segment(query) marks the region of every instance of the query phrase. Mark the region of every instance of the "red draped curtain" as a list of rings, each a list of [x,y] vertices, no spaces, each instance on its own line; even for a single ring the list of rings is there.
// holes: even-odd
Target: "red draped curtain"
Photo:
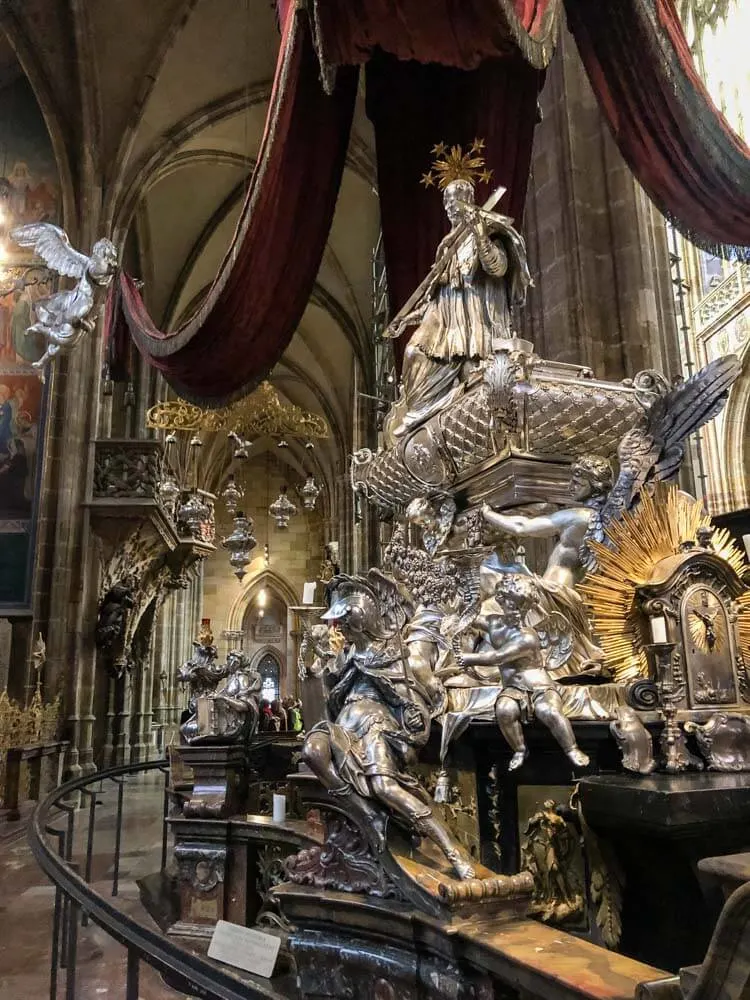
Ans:
[[[691,239],[714,252],[722,252],[728,245],[747,260],[750,246],[750,151],[718,112],[697,73],[673,0],[565,0],[568,22],[598,101],[624,158],[656,205]]]
[[[439,142],[465,145],[475,138],[484,138],[486,162],[493,171],[491,187],[500,184],[508,189],[498,209],[520,221],[524,207],[543,71],[552,54],[557,27],[558,0],[397,0],[314,0],[313,9],[316,48],[325,72],[343,64],[366,61],[367,112],[375,131],[382,232],[391,309],[395,314],[430,268],[437,245],[448,228],[439,191],[420,187],[420,177],[430,168],[432,147]],[[406,333],[395,345],[399,364],[408,337]]]
[[[467,144],[475,137],[484,138],[486,163],[494,170],[490,185],[477,191],[480,200],[499,184],[508,189],[497,209],[520,221],[525,200],[542,74],[518,56],[484,61],[474,72],[412,61],[399,62],[395,57],[378,52],[367,65],[367,111],[375,127],[382,233],[392,315],[400,308],[430,268],[438,243],[448,228],[440,191],[420,185],[420,177],[430,168],[432,147],[439,142]],[[399,363],[408,337],[406,333],[395,345]]]
[[[169,333],[157,330],[133,281],[124,274],[113,291],[108,310],[110,354],[114,372],[129,332],[141,352],[182,396],[206,405],[220,404],[250,389],[268,374],[288,344],[308,302],[332,220],[345,157],[356,92],[357,64],[368,60],[368,110],[375,126],[382,221],[393,305],[399,306],[428,268],[445,224],[440,196],[420,190],[418,179],[429,167],[431,147],[438,141],[469,142],[477,135],[486,139],[488,164],[494,169],[494,181],[510,188],[502,209],[520,216],[524,199],[541,73],[552,52],[558,0],[330,0],[310,5],[309,19],[301,5],[288,0],[279,4],[282,41],[263,143],[235,237],[206,300],[186,324]]]
[[[307,305],[328,235],[343,169],[356,92],[358,63],[367,63],[367,106],[375,131],[383,235],[393,310],[401,305],[429,267],[446,224],[439,193],[419,187],[435,142],[464,143],[483,137],[494,183],[509,188],[500,209],[520,221],[529,170],[538,92],[552,51],[560,0],[309,0],[306,6],[285,0],[279,6],[282,41],[263,143],[235,237],[206,300],[188,323],[169,334],[156,329],[133,282],[124,275],[110,300],[108,326],[113,354],[122,353],[125,325],[143,354],[182,395],[202,403],[220,403],[255,386],[282,356]],[[702,245],[750,247],[750,153],[716,111],[697,75],[672,0],[564,0],[569,23],[598,99],[625,159],[656,204]]]
[[[538,69],[548,64],[554,48],[559,0],[312,0],[316,47],[322,62],[329,66],[366,62],[376,47],[402,60],[414,59],[422,63],[435,63],[467,70],[477,68],[483,60],[520,53]]]
[[[307,18],[292,0],[280,4],[281,46],[262,145],[235,236],[205,301],[187,323],[172,332],[161,332],[153,322],[134,282],[124,274],[110,301],[109,339],[115,368],[125,322],[141,353],[183,397],[205,404],[220,404],[255,387],[277,362],[290,341],[308,303],[329,232],[344,165],[356,94],[357,69],[341,69],[332,95],[326,94],[321,84]]]

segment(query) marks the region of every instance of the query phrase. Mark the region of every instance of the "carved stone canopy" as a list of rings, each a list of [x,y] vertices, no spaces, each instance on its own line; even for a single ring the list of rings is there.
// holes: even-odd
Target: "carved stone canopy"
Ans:
[[[94,468],[87,501],[91,528],[98,544],[101,567],[100,602],[96,636],[100,656],[115,678],[146,656],[157,608],[170,591],[186,587],[189,568],[215,550],[214,546],[203,539],[183,534],[159,498],[158,484],[162,445],[151,439],[105,439],[94,442]]]

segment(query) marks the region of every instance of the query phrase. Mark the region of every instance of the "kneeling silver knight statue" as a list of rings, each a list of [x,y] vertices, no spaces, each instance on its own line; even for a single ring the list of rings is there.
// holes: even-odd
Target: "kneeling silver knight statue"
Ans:
[[[440,848],[461,879],[474,878],[474,869],[442,821],[436,815],[432,800],[410,770],[428,739],[432,720],[442,707],[442,688],[423,658],[411,657],[401,633],[413,609],[395,581],[372,569],[367,578],[339,575],[332,580],[330,606],[323,619],[337,626],[344,637],[344,647],[312,669],[325,672],[330,687],[327,704],[329,719],[315,726],[306,737],[301,756],[333,797],[346,797],[375,830],[381,849],[385,848],[387,822],[389,815],[415,834],[429,839]]]

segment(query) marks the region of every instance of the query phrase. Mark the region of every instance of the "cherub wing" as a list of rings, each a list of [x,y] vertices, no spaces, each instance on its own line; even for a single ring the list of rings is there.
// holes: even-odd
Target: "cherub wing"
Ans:
[[[66,233],[60,228],[49,223],[32,223],[12,230],[10,236],[19,246],[32,249],[53,270],[63,276],[79,279],[85,274],[89,264],[89,258],[72,247]]]
[[[669,480],[677,473],[684,456],[684,443],[688,436],[718,414],[725,404],[729,390],[740,373],[740,363],[733,354],[713,361],[685,381],[674,386],[658,398],[649,411],[645,428],[634,428],[622,438],[618,447],[620,470],[617,480],[601,512],[601,534],[610,522],[635,505],[643,489],[656,482]]]
[[[405,587],[398,583],[395,579],[376,568],[370,568],[366,579],[379,599],[380,611],[389,630],[399,631],[414,614],[414,602]]]

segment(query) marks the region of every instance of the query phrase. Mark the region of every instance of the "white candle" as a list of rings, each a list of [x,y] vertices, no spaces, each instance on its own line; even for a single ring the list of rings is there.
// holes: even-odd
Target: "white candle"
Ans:
[[[285,822],[286,814],[286,796],[283,794],[273,794],[273,821],[277,823],[281,823]]]
[[[662,616],[652,617],[650,623],[653,643],[666,643],[667,641],[666,619]]]

